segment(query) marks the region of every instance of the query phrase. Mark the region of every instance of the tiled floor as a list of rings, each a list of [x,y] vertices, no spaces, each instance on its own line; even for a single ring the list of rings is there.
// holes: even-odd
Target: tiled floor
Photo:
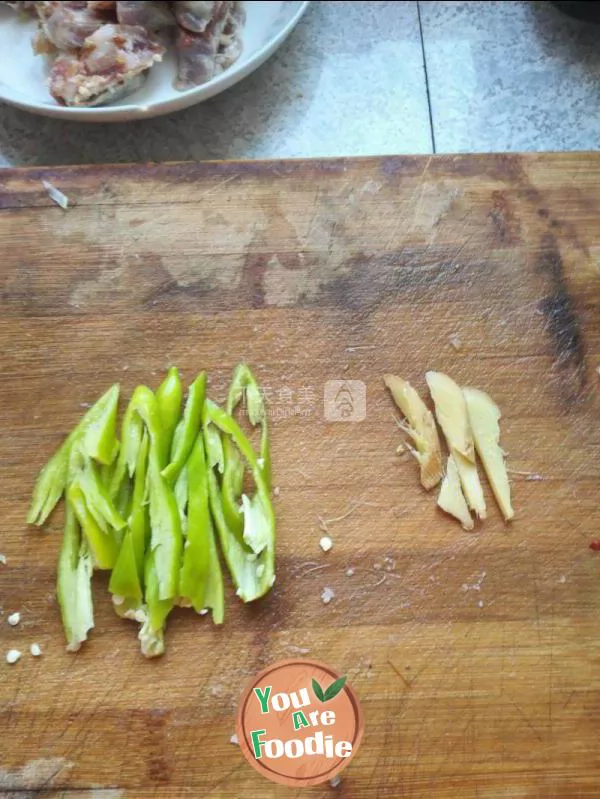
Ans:
[[[169,117],[120,125],[76,125],[47,120],[0,105],[0,165],[15,165],[222,158],[262,158],[473,151],[596,149],[600,142],[600,28],[573,20],[559,13],[550,3],[520,0],[495,1],[344,2],[317,0],[282,49],[253,76],[207,103]]]
[[[436,151],[442,152],[598,149],[600,142],[600,26],[578,21],[562,14],[548,2],[419,2]]]

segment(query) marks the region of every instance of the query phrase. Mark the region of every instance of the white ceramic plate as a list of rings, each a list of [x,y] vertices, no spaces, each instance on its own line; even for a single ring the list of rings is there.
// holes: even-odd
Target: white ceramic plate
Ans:
[[[0,6],[0,100],[41,115],[84,122],[113,122],[152,117],[177,111],[203,101],[223,91],[248,75],[268,59],[289,35],[308,7],[309,3],[295,0],[274,1],[245,0],[246,17],[242,55],[230,69],[204,85],[180,92],[173,87],[176,68],[174,55],[168,54],[162,63],[152,68],[145,84],[140,90],[113,104],[98,108],[69,108],[58,105],[49,94],[46,84],[48,71],[46,59],[33,54],[31,46],[32,35],[36,28],[35,20],[22,20],[10,7]]]

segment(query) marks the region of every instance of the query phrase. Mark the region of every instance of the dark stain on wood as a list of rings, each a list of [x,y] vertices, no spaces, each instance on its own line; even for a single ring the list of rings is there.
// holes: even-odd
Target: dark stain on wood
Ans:
[[[492,207],[488,215],[492,222],[499,240],[502,245],[513,245],[519,242],[521,231],[520,224],[514,212],[513,206],[508,193],[506,190],[496,190],[491,193]]]
[[[262,253],[248,253],[245,258],[243,270],[243,277],[244,283],[249,293],[251,308],[263,308],[265,304],[265,295],[264,280],[268,265],[269,255]]]
[[[147,776],[151,784],[165,785],[171,781],[171,767],[166,756],[166,733],[170,712],[162,709],[153,709],[143,714],[148,756],[146,766]]]
[[[214,289],[207,278],[199,277],[192,282],[183,285],[171,278],[154,285],[143,301],[143,306],[149,310],[178,310],[192,306],[199,310],[210,304],[208,300]]]
[[[569,292],[564,272],[563,261],[556,240],[552,234],[548,233],[542,235],[540,253],[537,266],[540,273],[547,277],[551,292],[541,299],[538,306],[546,320],[546,326],[556,359],[556,364],[562,377],[561,381],[565,397],[569,403],[579,400],[586,386],[585,347],[581,328],[574,304]]]

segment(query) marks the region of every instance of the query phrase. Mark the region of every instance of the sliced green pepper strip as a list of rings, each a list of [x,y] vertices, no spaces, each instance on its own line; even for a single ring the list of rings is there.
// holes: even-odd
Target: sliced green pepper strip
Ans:
[[[160,412],[167,454],[170,453],[173,436],[181,415],[181,407],[183,392],[182,385],[178,369],[172,366],[168,371],[167,375],[159,387],[156,392],[156,399]]]
[[[256,536],[259,531],[248,525],[249,519],[245,514],[244,527],[244,541],[257,555],[266,547],[274,545],[274,517],[269,494],[269,490],[260,465],[251,444],[233,417],[210,400],[206,400],[204,409],[205,427],[210,421],[232,439],[246,461],[251,471],[260,499],[261,512],[265,515],[266,528],[263,524],[261,530],[267,529],[269,533]]]
[[[119,545],[111,534],[103,532],[88,509],[83,491],[77,478],[69,487],[67,491],[67,499],[83,532],[95,566],[101,570],[111,570],[115,565],[119,551]]]
[[[82,537],[76,517],[68,502],[65,508],[65,519],[63,539],[58,565],[57,594],[60,607],[63,626],[67,642],[67,651],[77,651],[87,638],[87,634],[94,626],[91,580],[93,568],[91,556],[85,541]]]
[[[121,428],[121,445],[115,467],[110,482],[110,493],[113,500],[117,497],[127,476],[133,477],[143,431],[143,424],[142,419],[137,411],[132,398],[125,412]]]
[[[27,517],[27,523],[41,526],[50,514],[63,494],[67,481],[69,455],[71,443],[70,435],[60,448],[50,459],[39,474],[33,494],[33,499]]]
[[[70,434],[40,472],[33,493],[32,502],[28,513],[27,522],[41,526],[48,517],[63,494],[67,484],[70,454],[73,445],[84,440],[84,451],[91,457],[101,456],[106,458],[114,433],[114,416],[118,400],[119,386],[114,385],[89,409],[76,427]],[[87,439],[87,432],[92,431]]]
[[[85,497],[85,501],[90,513],[96,521],[100,528],[106,532],[110,528],[117,532],[122,530],[126,526],[126,522],[119,514],[110,496],[108,488],[103,484],[97,467],[92,460],[86,458],[83,468],[77,475],[78,482]]]
[[[131,515],[109,584],[109,590],[113,595],[113,603],[118,614],[130,618],[136,618],[136,611],[140,610],[143,596],[144,560],[148,534],[148,513],[145,499],[148,450],[148,436],[144,434],[136,463]]]
[[[119,611],[125,600],[129,600],[126,610],[130,611],[136,606],[140,605],[143,598],[143,592],[137,571],[137,566],[133,541],[130,531],[128,531],[123,539],[116,563],[112,571],[108,589],[113,595],[113,602],[120,615],[125,615]],[[118,596],[120,601],[115,601]]]
[[[154,552],[149,552],[146,559],[145,572],[145,592],[146,616],[139,633],[138,637],[141,643],[141,650],[143,655],[149,658],[159,656],[164,653],[164,630],[167,618],[174,604],[174,599],[164,600],[160,598],[160,591],[159,578],[155,562],[155,556]]]
[[[244,472],[244,461],[234,443],[226,436],[223,441],[224,466],[221,487],[223,510],[229,529],[241,538],[243,534],[244,518],[240,506],[240,500],[243,488]]]
[[[186,467],[188,474],[188,523],[187,540],[183,555],[183,563],[180,576],[180,596],[190,601],[197,613],[211,607],[213,620],[217,624],[222,624],[224,616],[224,599],[223,578],[216,545],[210,511],[208,491],[208,473],[202,436],[198,436],[191,453]]]
[[[214,469],[210,469],[208,473],[209,495],[211,510],[219,536],[221,547],[231,575],[237,590],[237,595],[245,602],[251,602],[265,595],[270,589],[274,581],[274,557],[272,549],[265,549],[258,557],[247,548],[240,540],[227,526],[223,512],[221,496],[217,478]]]
[[[219,431],[215,426],[205,423],[206,417],[203,408],[203,424],[205,425],[203,430],[205,445],[206,456],[209,469],[216,467],[219,473],[222,474],[224,470],[224,458],[223,443],[221,435]]]
[[[188,484],[188,477],[187,464],[180,472],[174,487],[173,489],[180,518],[181,529],[183,536],[187,536],[187,530]]]
[[[146,549],[149,543],[150,534],[148,513],[147,490],[147,476],[149,445],[148,437],[145,433],[139,450],[135,473],[133,495],[132,510],[129,522],[139,580],[143,584],[144,565]]]
[[[241,363],[235,369],[227,400],[226,409],[231,416],[235,409],[244,396],[249,420],[252,426],[261,425],[260,465],[269,490],[271,489],[271,462],[266,411],[264,398],[257,381],[249,368],[246,364]]]
[[[232,439],[247,462],[255,482],[257,491],[253,499],[241,498],[245,505],[243,543],[229,527],[223,509],[223,504],[214,470],[209,470],[209,493],[211,508],[219,534],[222,548],[232,576],[238,588],[238,594],[246,603],[265,594],[274,582],[275,523],[267,485],[253,448],[235,420],[211,401],[207,400],[204,407],[203,418],[205,437],[212,423]]]
[[[130,478],[126,477],[123,481],[114,502],[115,507],[119,515],[124,519],[128,519],[132,509],[133,482]]]
[[[206,374],[202,371],[190,386],[182,418],[178,425],[174,436],[170,463],[162,472],[163,477],[173,486],[180,472],[183,468],[191,452],[199,432],[206,389]]]
[[[260,458],[257,462],[263,473],[268,488],[270,491],[271,467],[265,407],[260,389],[250,369],[244,364],[239,364],[235,369],[227,398],[226,411],[231,417],[239,403],[245,399],[244,404],[247,410],[249,420],[252,426],[261,425],[261,435]],[[237,448],[227,436],[223,442],[224,466],[221,488],[223,501],[223,510],[228,526],[236,534],[242,537],[244,525],[244,515],[240,506],[244,474],[244,465]]]
[[[151,540],[151,549],[154,555],[155,570],[158,582],[158,599],[163,600],[173,599],[178,596],[178,581],[183,545],[179,512],[174,493],[160,473],[160,468],[151,446],[149,459],[148,476]]]
[[[132,409],[140,416],[148,432],[150,438],[151,454],[155,459],[160,471],[167,465],[168,453],[167,439],[164,433],[161,413],[155,394],[146,386],[141,385],[136,388],[131,400]]]
[[[105,401],[104,412],[98,416],[92,416],[83,431],[82,448],[87,455],[102,464],[109,465],[113,462],[117,454],[119,447],[116,435],[116,427],[119,392],[119,385],[115,383],[98,402]]]

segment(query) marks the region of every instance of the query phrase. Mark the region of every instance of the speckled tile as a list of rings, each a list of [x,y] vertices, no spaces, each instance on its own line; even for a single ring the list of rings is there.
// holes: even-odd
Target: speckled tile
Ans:
[[[598,149],[600,145],[600,27],[571,19],[546,2],[421,2],[420,6],[436,148],[440,152]]]
[[[300,157],[431,152],[431,136],[416,2],[337,2],[326,0],[313,3],[302,21],[276,55],[249,78],[210,101],[171,116],[140,122],[110,125],[84,125],[44,119],[0,104],[0,165],[63,164],[144,161]]]

